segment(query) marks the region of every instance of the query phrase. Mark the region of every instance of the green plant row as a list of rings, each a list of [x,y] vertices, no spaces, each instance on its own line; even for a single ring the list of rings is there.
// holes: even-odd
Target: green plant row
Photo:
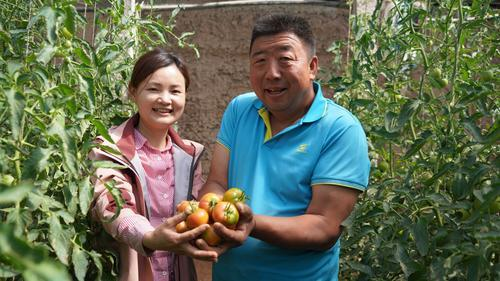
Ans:
[[[336,91],[335,99],[355,113],[364,125],[369,141],[372,166],[370,185],[350,220],[346,222],[346,231],[342,246],[341,280],[500,280],[500,220],[499,141],[500,137],[499,108],[499,12],[490,8],[491,1],[464,1],[460,0],[424,1],[395,0],[378,2],[374,14],[351,16],[350,36],[346,42],[335,42],[330,48],[336,62],[348,61],[345,75],[332,75],[327,83]],[[389,1],[388,14],[383,16],[384,8]]]
[[[76,1],[17,0],[0,2],[0,219],[0,279],[49,280],[88,280],[115,279],[116,263],[112,254],[94,246],[96,240],[102,239],[102,231],[92,226],[89,211],[93,193],[88,177],[94,168],[86,159],[96,135],[106,135],[108,124],[117,124],[132,114],[133,108],[123,99],[134,59],[148,47],[161,46],[193,46],[186,41],[191,33],[184,33],[179,36],[174,33],[176,9],[167,20],[151,14],[141,18],[139,5],[135,13],[127,10],[124,1],[78,1],[83,10],[77,12]],[[95,163],[99,166],[109,166],[109,163]]]

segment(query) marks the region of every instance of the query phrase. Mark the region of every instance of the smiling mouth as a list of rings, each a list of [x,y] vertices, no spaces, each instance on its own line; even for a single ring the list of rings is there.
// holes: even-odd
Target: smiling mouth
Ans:
[[[265,89],[264,92],[268,95],[272,96],[276,96],[281,94],[285,92],[286,88],[274,88],[272,89]]]
[[[163,114],[165,114],[172,113],[173,111],[172,109],[162,108],[153,108],[153,111]]]

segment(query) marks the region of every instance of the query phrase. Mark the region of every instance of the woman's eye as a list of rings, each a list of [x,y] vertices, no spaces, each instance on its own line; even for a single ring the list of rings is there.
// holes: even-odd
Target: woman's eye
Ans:
[[[157,88],[149,88],[146,90],[151,91],[157,91]]]

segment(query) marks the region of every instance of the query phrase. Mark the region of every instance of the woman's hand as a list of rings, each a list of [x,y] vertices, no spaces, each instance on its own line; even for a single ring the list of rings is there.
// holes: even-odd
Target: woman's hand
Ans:
[[[177,254],[189,256],[193,258],[210,261],[217,261],[218,253],[212,250],[202,250],[189,243],[199,237],[209,226],[206,224],[185,232],[183,233],[176,233],[175,226],[186,218],[186,214],[181,213],[169,218],[165,222],[160,225],[153,231],[147,232],[143,237],[143,246],[152,250],[160,250],[172,252]]]
[[[228,249],[242,245],[246,240],[254,228],[255,226],[255,219],[251,210],[249,206],[240,202],[236,203],[239,214],[239,221],[235,229],[233,230],[226,227],[222,224],[217,222],[212,225],[215,231],[222,239],[222,243],[219,245],[214,247],[210,246],[202,239],[197,239],[196,244],[198,248],[206,251],[215,251],[219,256],[228,250]]]

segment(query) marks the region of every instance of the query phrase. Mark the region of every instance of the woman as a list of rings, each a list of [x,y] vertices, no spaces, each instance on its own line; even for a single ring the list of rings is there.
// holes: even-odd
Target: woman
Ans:
[[[96,219],[101,222],[104,228],[119,244],[120,264],[120,280],[196,280],[196,274],[191,257],[215,262],[217,256],[216,252],[199,250],[189,243],[207,229],[209,225],[203,225],[182,234],[176,233],[175,225],[185,219],[185,214],[175,215],[175,207],[180,201],[195,198],[202,184],[200,158],[204,147],[196,142],[181,139],[171,126],[183,115],[186,91],[189,85],[189,75],[185,64],[176,56],[161,49],[154,49],[140,57],[134,67],[128,89],[129,97],[137,106],[138,113],[119,126],[108,130],[113,143],[101,136],[97,138],[99,145],[91,152],[90,159],[95,160],[108,160],[124,165],[125,169],[100,168],[96,170],[93,212]],[[118,190],[124,201],[121,211],[113,221],[117,208],[116,196],[111,194],[112,189]]]

